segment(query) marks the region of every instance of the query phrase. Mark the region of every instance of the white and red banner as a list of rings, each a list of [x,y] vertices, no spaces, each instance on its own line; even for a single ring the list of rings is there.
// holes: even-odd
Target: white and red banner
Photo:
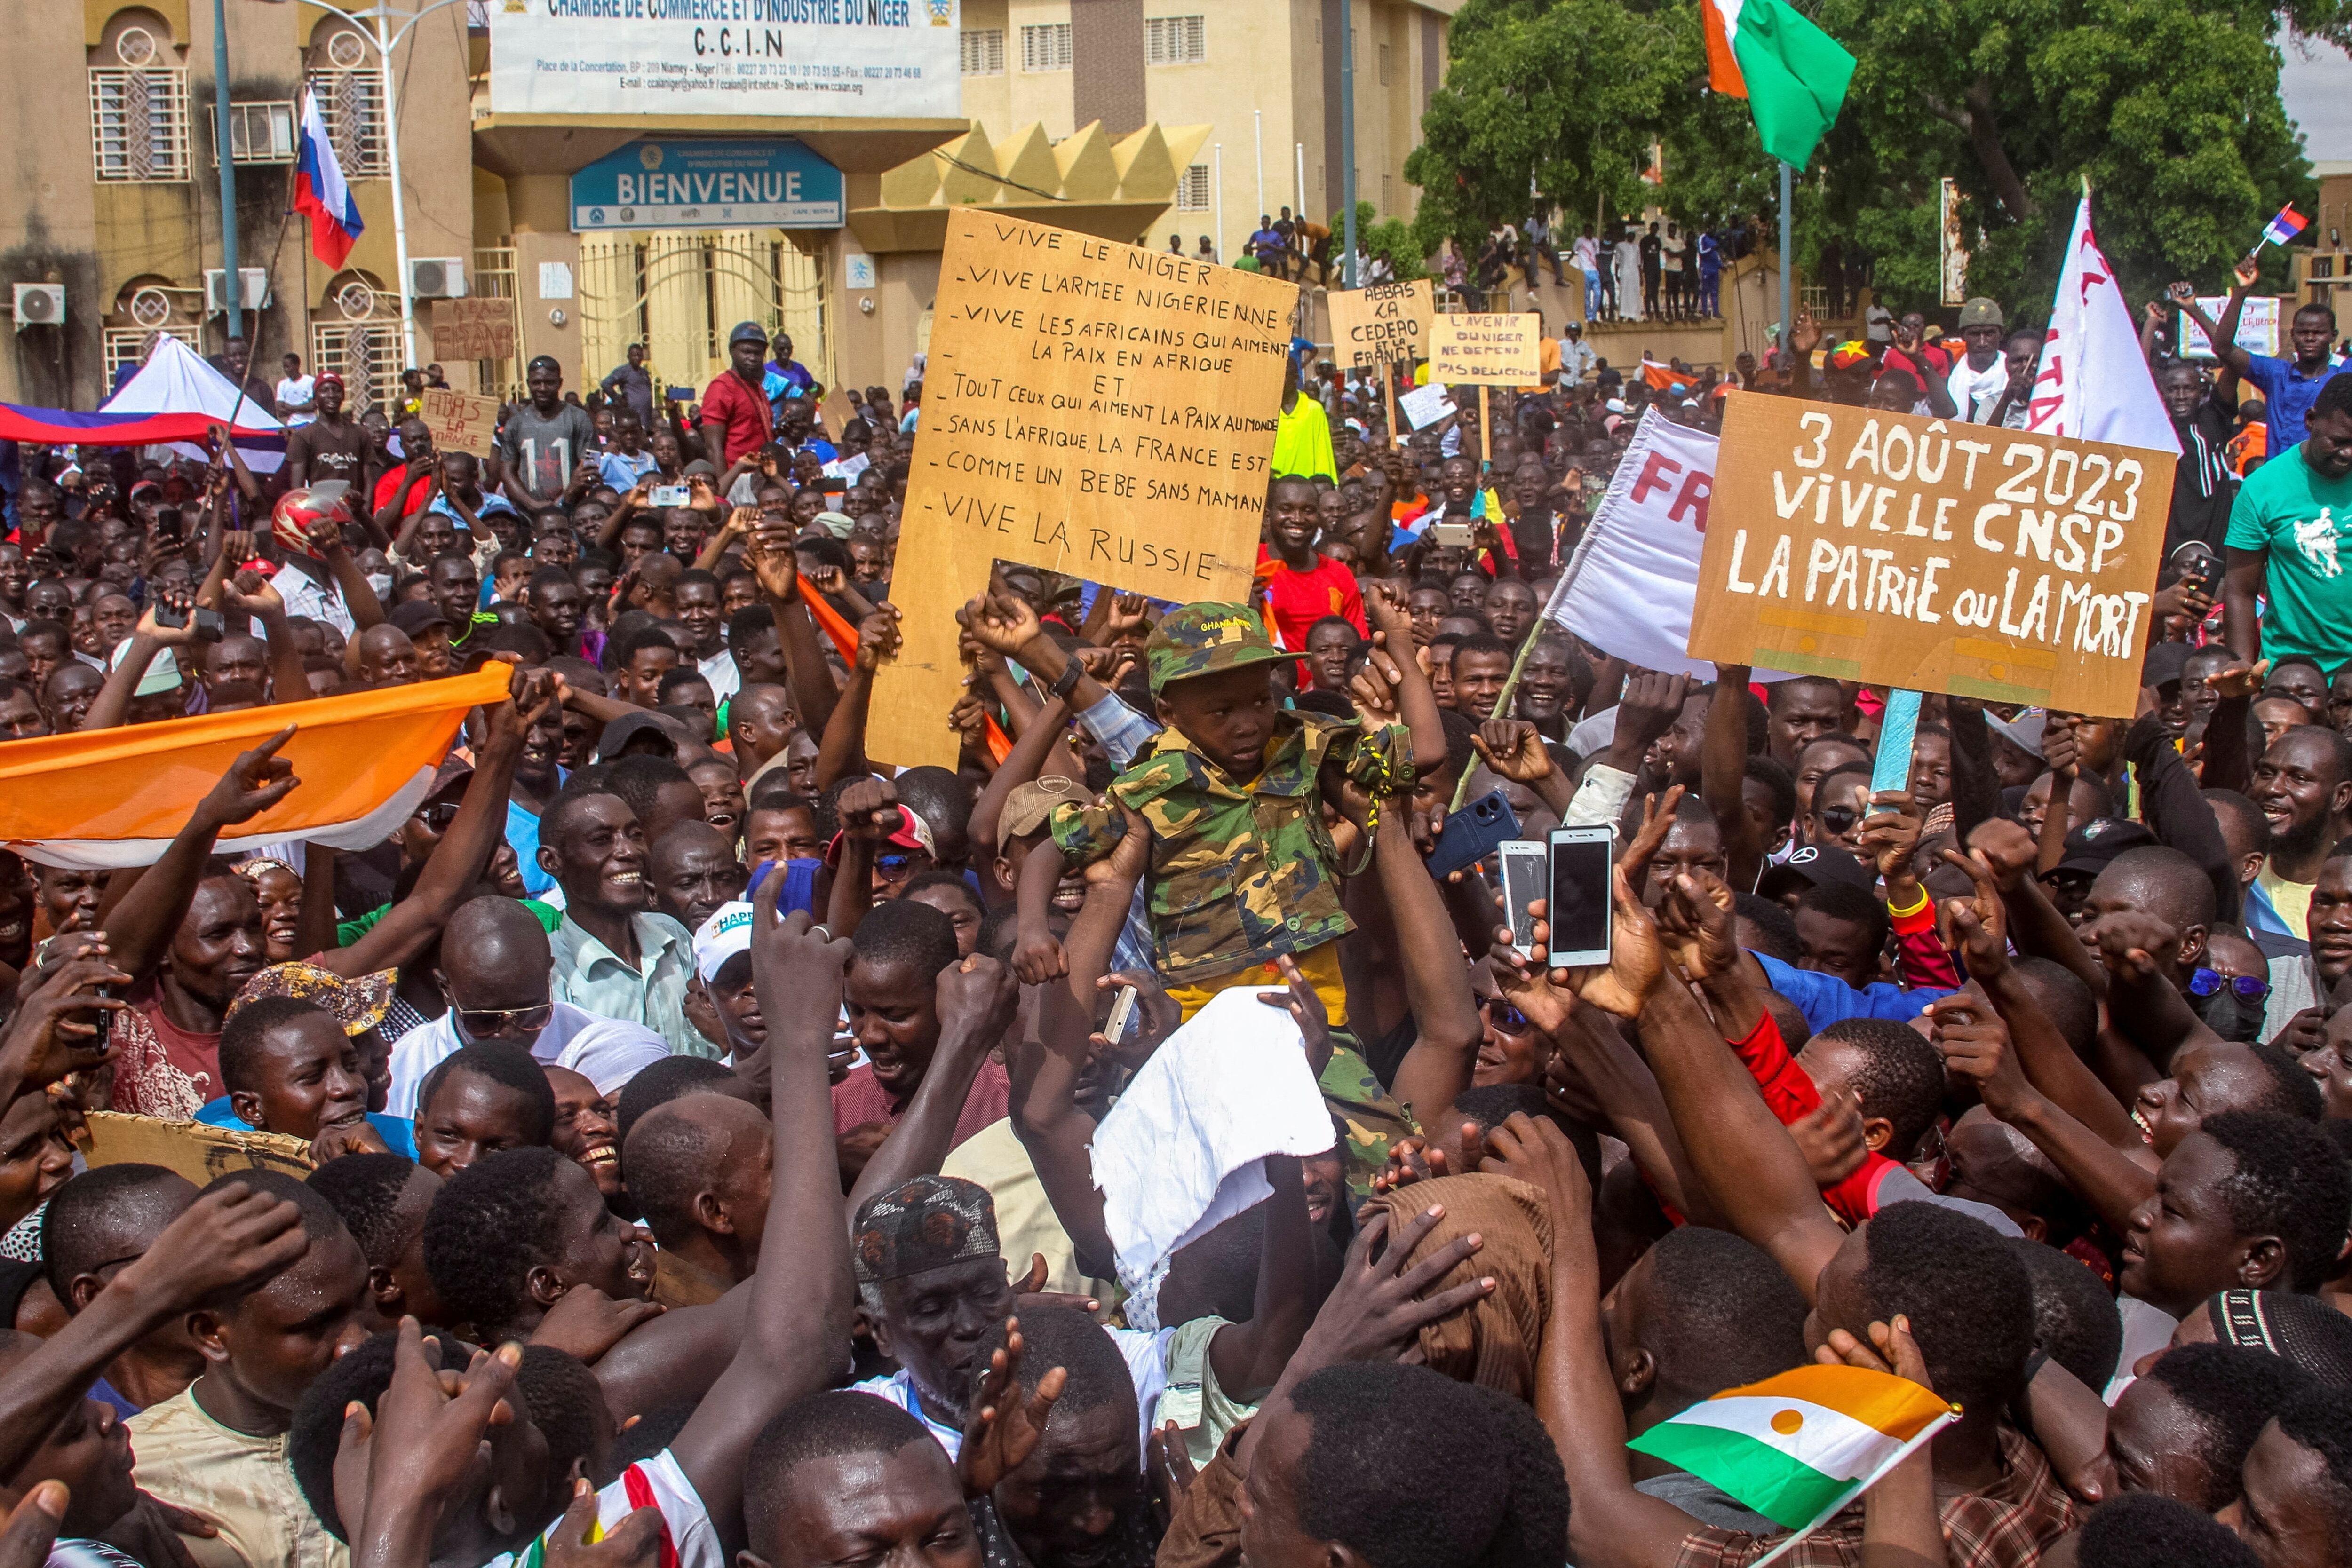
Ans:
[[[2180,448],[2172,423],[2142,353],[2135,318],[2093,233],[2089,195],[2081,199],[2053,302],[2053,314],[2028,413],[2028,429],[2044,434],[2132,445],[2179,455]]]

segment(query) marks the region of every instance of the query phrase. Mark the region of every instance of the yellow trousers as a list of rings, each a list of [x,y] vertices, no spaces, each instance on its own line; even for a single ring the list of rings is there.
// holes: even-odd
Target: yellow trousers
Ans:
[[[1291,956],[1307,981],[1312,986],[1327,1008],[1329,1028],[1347,1028],[1349,1015],[1339,956],[1339,942],[1333,941]],[[1195,985],[1171,985],[1166,993],[1181,1005],[1183,1019],[1189,1021],[1213,997],[1227,989],[1244,987],[1258,990],[1284,988],[1285,983],[1277,967],[1270,963],[1227,974]]]

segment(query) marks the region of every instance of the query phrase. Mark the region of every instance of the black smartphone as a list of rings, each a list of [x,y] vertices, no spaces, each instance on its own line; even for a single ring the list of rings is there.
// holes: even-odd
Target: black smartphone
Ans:
[[[1449,815],[1426,863],[1431,876],[1443,877],[1478,862],[1506,841],[1518,838],[1519,827],[1504,794],[1497,789],[1465,804],[1463,809]]]
[[[1601,827],[1559,827],[1549,834],[1551,889],[1547,915],[1550,936],[1549,962],[1557,968],[1608,963],[1610,957],[1613,920],[1611,883],[1612,844],[1610,828]]]
[[[1512,944],[1522,957],[1530,956],[1534,940],[1534,917],[1528,908],[1535,900],[1549,898],[1549,846],[1543,841],[1510,840],[1499,846],[1504,911],[1511,931]]]

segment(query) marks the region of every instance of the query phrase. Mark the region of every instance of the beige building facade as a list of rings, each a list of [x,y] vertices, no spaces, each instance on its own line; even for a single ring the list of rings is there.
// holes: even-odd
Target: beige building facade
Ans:
[[[915,0],[959,39],[961,116],[896,115],[886,88],[856,115],[500,113],[492,101],[494,10],[520,10],[523,0],[450,0],[359,17],[323,0],[226,0],[240,257],[256,374],[275,381],[283,353],[343,375],[359,406],[394,400],[402,366],[436,361],[433,319],[440,297],[496,298],[515,331],[511,358],[441,361],[453,385],[511,394],[530,355],[552,353],[584,390],[642,340],[664,385],[698,386],[724,364],[724,333],[747,317],[793,337],[796,355],[829,384],[891,387],[927,344],[945,208],[971,204],[1163,249],[1171,235],[1232,260],[1264,212],[1332,217],[1340,200],[1339,0]],[[21,7],[1,68],[0,137],[21,154],[0,163],[0,306],[23,306],[0,352],[0,401],[96,407],[160,332],[215,354],[226,341],[210,0],[84,0],[80,5]],[[664,228],[591,225],[575,202],[574,177],[599,161],[644,155],[649,169],[685,139],[812,155],[838,174],[839,216],[799,226],[694,222]],[[1441,78],[1450,0],[1360,0],[1353,6],[1358,193],[1383,216],[1410,216],[1415,195],[1402,175],[1426,101]],[[304,89],[315,91],[366,227],[345,264],[331,270],[312,259],[303,221],[289,217]],[[397,134],[414,317],[404,319],[391,196]]]

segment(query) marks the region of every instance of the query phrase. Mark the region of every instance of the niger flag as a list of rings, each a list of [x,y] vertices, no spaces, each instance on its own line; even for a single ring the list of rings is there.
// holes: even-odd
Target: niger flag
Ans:
[[[147,865],[156,861],[237,756],[293,725],[296,732],[276,755],[290,762],[299,785],[286,798],[215,846],[229,853],[272,842],[302,838],[343,850],[368,847],[388,836],[421,801],[470,707],[505,698],[512,669],[497,662],[474,674],[348,695],[0,744],[0,842],[43,864],[102,869]]]
[[[1701,0],[1710,85],[1714,92],[1749,99],[1764,149],[1774,157],[1801,170],[1835,118],[1855,68],[1854,57],[1785,0]]]

